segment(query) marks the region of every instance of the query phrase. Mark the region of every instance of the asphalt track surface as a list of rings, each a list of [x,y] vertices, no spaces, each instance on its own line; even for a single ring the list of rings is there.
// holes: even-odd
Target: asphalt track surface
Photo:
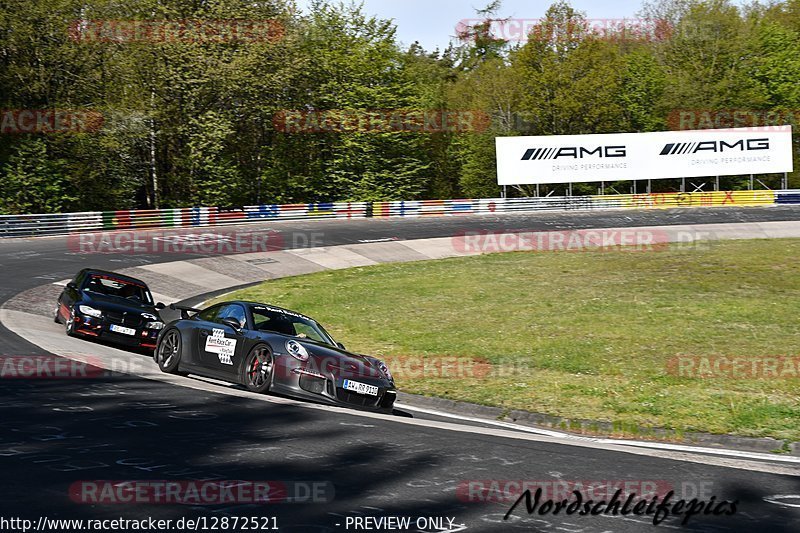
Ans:
[[[495,436],[492,430],[468,433],[274,404],[121,375],[81,380],[0,380],[0,476],[0,519],[27,518],[38,524],[39,517],[73,519],[205,518],[208,527],[221,517],[276,517],[279,532],[393,531],[390,528],[347,529],[348,517],[406,516],[452,518],[457,527],[413,527],[399,531],[552,531],[597,532],[673,530],[702,531],[800,531],[800,496],[768,502],[770,497],[800,495],[800,474],[781,469],[780,473],[731,460],[730,464],[649,456]],[[461,231],[520,231],[800,220],[800,209],[785,207],[645,211],[568,212],[444,218],[264,223],[244,229],[281,231],[287,246],[327,246],[385,239],[412,239],[450,236]],[[685,526],[673,517],[654,527],[652,517],[527,515],[521,505],[507,522],[502,519],[512,501],[468,502],[462,489],[469,480],[522,480],[543,482],[652,483],[674,489],[679,497],[739,501],[736,516],[695,516]],[[204,479],[321,483],[334,488],[325,502],[204,506],[142,503],[97,504],[77,503],[69,498],[69,486],[84,480],[200,480]],[[200,257],[184,255],[84,255],[71,252],[66,237],[0,241],[0,303],[27,289],[71,277],[80,267],[118,268]],[[42,350],[0,327],[3,355],[41,355]],[[0,530],[15,531],[12,523],[0,523]],[[48,530],[72,531],[74,526]]]

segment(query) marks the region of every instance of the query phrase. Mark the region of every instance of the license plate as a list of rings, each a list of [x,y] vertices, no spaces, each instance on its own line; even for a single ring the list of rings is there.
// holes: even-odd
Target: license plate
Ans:
[[[116,325],[111,325],[110,330],[114,332],[126,335],[134,336],[136,334],[136,330],[134,329]]]
[[[371,396],[378,396],[379,389],[378,387],[354,381],[348,380],[344,380],[344,388],[349,391],[354,392],[359,394],[363,394]]]

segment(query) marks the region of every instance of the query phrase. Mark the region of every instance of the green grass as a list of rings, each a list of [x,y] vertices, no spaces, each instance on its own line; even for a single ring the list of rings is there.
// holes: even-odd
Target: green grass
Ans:
[[[618,428],[665,427],[677,432],[700,431],[800,440],[800,379],[694,379],[677,377],[668,371],[667,360],[678,355],[755,357],[800,354],[800,239],[719,242],[700,249],[687,246],[660,252],[511,253],[413,263],[380,265],[280,279],[238,292],[235,297],[277,304],[317,317],[347,349],[395,360],[397,356],[422,357],[430,362],[445,356],[489,361],[492,371],[487,375],[443,377],[398,374],[398,386],[403,391],[566,417],[613,422]]]

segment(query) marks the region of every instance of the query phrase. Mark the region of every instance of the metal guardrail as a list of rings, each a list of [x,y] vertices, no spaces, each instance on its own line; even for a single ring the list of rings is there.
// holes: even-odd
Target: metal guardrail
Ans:
[[[800,190],[761,191],[738,191],[591,196],[436,200],[378,202],[352,202],[249,206],[234,210],[223,210],[213,207],[148,210],[129,210],[50,214],[0,215],[0,238],[45,236],[92,232],[143,229],[163,229],[240,224],[273,220],[345,219],[361,218],[455,216],[466,214],[605,209],[642,209],[657,208],[749,206],[800,204]]]

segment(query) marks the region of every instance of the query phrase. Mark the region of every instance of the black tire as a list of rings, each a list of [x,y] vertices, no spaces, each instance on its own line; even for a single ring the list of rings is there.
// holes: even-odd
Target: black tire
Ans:
[[[66,321],[64,322],[65,326],[65,331],[68,336],[75,336],[75,331],[74,324],[75,312],[72,308],[68,317]]]
[[[274,359],[270,348],[264,344],[259,344],[252,349],[247,356],[242,367],[242,371],[241,382],[247,389],[253,392],[262,393],[266,392],[271,388],[274,366]]]
[[[57,303],[55,308],[54,317],[54,322],[60,324],[61,322],[59,311],[60,311],[60,303]]]
[[[181,356],[182,345],[180,332],[173,328],[164,333],[154,353],[154,358],[162,372],[173,374],[177,374]]]

